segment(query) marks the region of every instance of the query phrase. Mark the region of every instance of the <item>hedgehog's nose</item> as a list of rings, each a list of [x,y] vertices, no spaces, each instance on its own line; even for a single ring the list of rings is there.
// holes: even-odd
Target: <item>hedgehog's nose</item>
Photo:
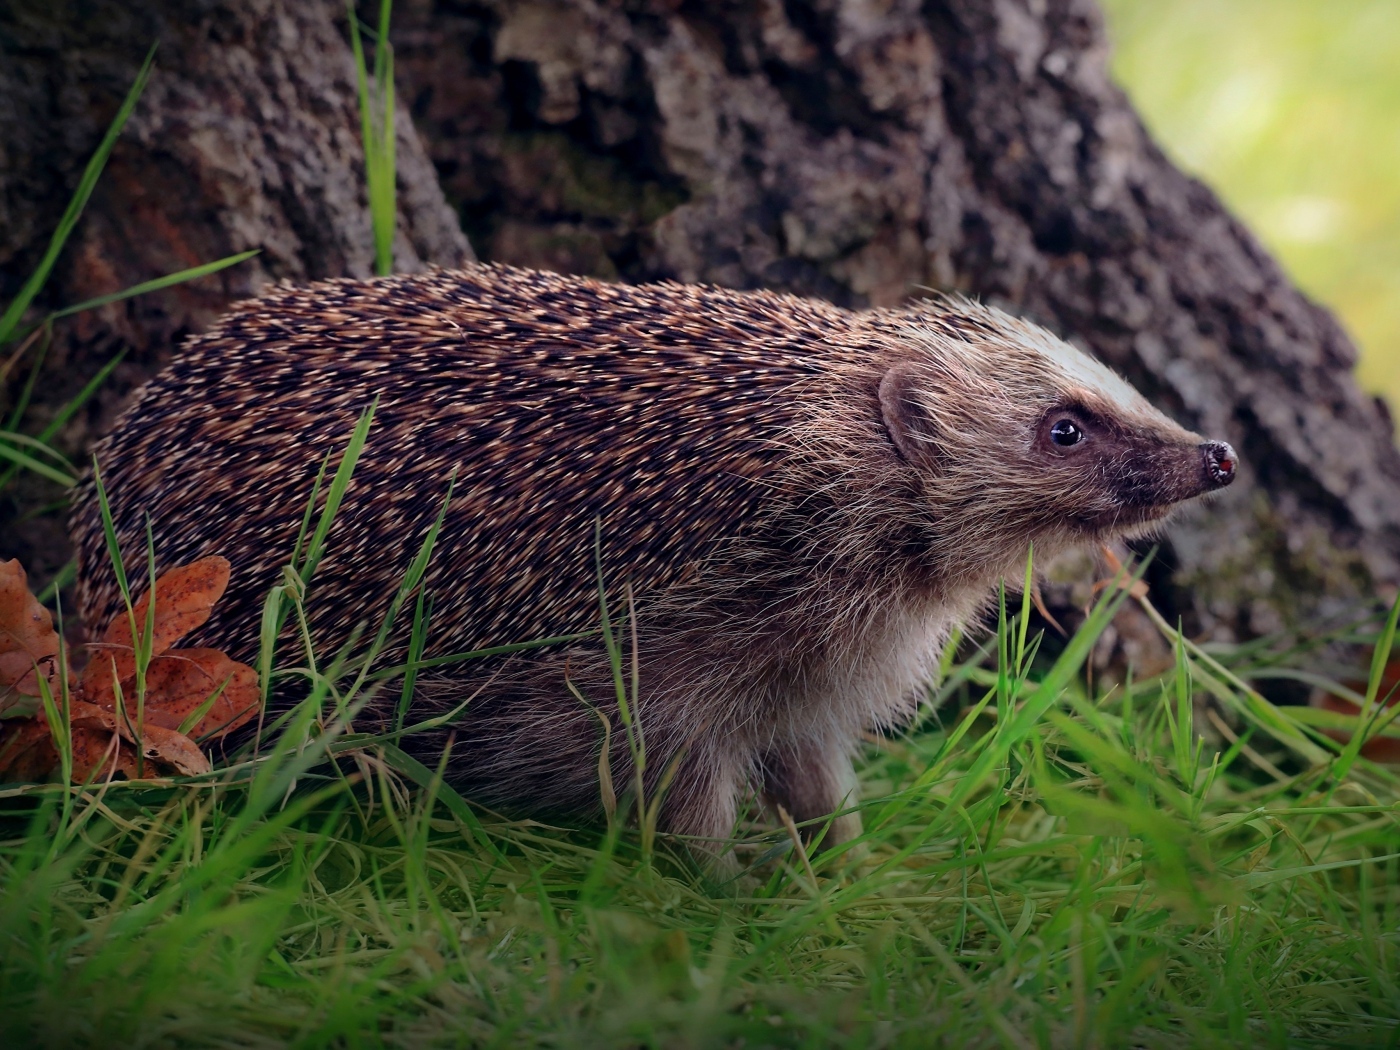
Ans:
[[[1216,489],[1228,486],[1235,478],[1237,466],[1237,456],[1232,446],[1225,442],[1211,441],[1201,445],[1204,473],[1209,487]]]

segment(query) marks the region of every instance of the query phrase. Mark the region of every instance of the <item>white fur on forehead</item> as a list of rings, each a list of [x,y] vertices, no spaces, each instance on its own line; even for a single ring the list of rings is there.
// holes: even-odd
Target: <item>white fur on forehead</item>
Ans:
[[[1055,336],[1042,327],[990,308],[982,308],[995,317],[1001,326],[1019,342],[1039,352],[1049,359],[1069,384],[1088,388],[1106,397],[1113,403],[1125,409],[1139,408],[1147,404],[1142,395],[1124,379],[1097,359]]]
[[[1156,412],[1139,392],[1109,367],[1036,324],[959,296],[941,296],[932,302],[940,309],[932,318],[915,308],[906,315],[910,333],[920,340],[934,342],[939,355],[950,355],[963,369],[964,374],[978,374],[990,360],[999,372],[986,378],[1012,382],[1024,376],[1043,389],[1047,368],[1059,379],[1062,394],[1078,388],[1090,390],[1126,412]],[[995,330],[995,336],[979,338],[976,330],[959,331],[960,338],[950,340],[945,328],[949,314],[967,317]]]

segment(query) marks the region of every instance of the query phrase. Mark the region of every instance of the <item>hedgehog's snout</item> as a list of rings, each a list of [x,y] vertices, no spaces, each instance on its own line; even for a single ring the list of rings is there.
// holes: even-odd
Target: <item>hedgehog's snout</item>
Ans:
[[[1203,472],[1208,489],[1221,489],[1232,483],[1237,471],[1237,456],[1231,445],[1225,442],[1209,441],[1201,445]]]

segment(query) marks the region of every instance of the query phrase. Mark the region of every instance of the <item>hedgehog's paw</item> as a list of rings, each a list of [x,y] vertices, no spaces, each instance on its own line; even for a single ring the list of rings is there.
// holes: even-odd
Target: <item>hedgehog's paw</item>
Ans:
[[[706,881],[720,893],[733,893],[735,881],[744,868],[733,848],[733,835],[738,813],[738,803],[746,781],[739,763],[712,751],[700,750],[685,757],[680,763],[663,799],[660,818],[661,830],[679,837]]]
[[[764,780],[764,794],[771,806],[783,808],[800,827],[804,839],[810,842],[820,839],[820,848],[829,849],[859,837],[862,832],[861,814],[853,808],[859,800],[858,785],[848,748],[843,744],[825,740],[791,739],[765,753],[761,760]]]

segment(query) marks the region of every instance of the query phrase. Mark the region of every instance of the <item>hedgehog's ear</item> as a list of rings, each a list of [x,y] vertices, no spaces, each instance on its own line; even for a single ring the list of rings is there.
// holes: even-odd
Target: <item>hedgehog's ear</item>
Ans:
[[[878,396],[883,422],[898,455],[910,465],[926,469],[937,469],[937,445],[935,441],[935,422],[916,390],[918,378],[913,368],[907,363],[899,363],[892,366],[880,382]]]

